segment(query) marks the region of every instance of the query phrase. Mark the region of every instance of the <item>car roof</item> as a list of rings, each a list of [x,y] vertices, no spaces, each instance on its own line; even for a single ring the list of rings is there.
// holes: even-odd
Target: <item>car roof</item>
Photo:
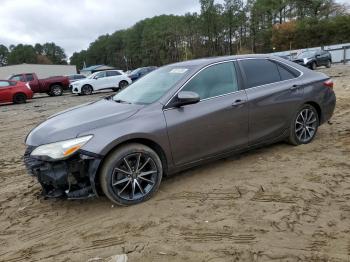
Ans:
[[[250,54],[248,55],[243,55],[227,56],[213,57],[207,58],[203,58],[185,61],[172,64],[170,65],[175,66],[203,66],[209,64],[230,60],[238,59],[251,58],[263,58],[276,57],[271,55],[265,54]]]

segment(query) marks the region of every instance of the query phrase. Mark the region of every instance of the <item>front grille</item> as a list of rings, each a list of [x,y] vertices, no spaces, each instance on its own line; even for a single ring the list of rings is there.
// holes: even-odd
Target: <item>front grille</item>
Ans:
[[[29,174],[34,175],[34,170],[39,167],[43,164],[43,162],[35,158],[31,157],[31,155],[30,155],[36,147],[34,146],[27,146],[26,150],[25,151],[24,158],[24,162],[26,167]]]

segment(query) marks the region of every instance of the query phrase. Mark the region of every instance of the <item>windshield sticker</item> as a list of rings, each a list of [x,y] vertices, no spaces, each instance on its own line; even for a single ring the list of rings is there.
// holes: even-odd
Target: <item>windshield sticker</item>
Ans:
[[[182,74],[186,72],[187,71],[189,70],[185,68],[175,68],[177,69],[173,69],[168,73],[181,74]]]

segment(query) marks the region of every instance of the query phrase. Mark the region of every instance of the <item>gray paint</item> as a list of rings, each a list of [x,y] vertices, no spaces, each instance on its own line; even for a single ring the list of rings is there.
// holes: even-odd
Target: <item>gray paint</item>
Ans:
[[[119,144],[135,139],[146,139],[154,142],[163,150],[167,163],[168,173],[174,172],[193,165],[201,163],[209,158],[217,158],[229,152],[249,148],[258,144],[271,142],[285,138],[292,119],[298,108],[307,102],[313,102],[320,106],[322,115],[321,122],[323,123],[331,117],[335,106],[335,96],[332,90],[323,86],[323,81],[329,78],[321,73],[317,73],[288,61],[278,58],[260,55],[224,57],[194,60],[176,64],[180,66],[191,66],[191,74],[175,86],[157,102],[146,106],[140,105],[120,104],[110,100],[104,100],[88,105],[80,107],[53,117],[40,125],[31,132],[25,142],[29,145],[39,145],[80,136],[93,134],[95,136],[81,149],[104,156]],[[244,76],[239,83],[241,90],[236,92],[203,100],[196,104],[175,108],[171,108],[171,100],[181,88],[191,77],[202,69],[213,64],[228,61],[237,61],[251,58],[270,58],[286,64],[302,72],[299,78],[263,86],[245,89]],[[235,104],[238,99],[247,102]],[[292,88],[296,83],[299,88]]]

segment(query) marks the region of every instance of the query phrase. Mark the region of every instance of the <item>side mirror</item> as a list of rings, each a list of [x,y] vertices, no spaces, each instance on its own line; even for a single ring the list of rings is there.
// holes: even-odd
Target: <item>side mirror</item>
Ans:
[[[186,105],[194,104],[199,102],[200,101],[200,97],[197,93],[189,91],[181,91],[177,94],[175,102],[174,101],[173,106],[178,107],[180,107]]]

